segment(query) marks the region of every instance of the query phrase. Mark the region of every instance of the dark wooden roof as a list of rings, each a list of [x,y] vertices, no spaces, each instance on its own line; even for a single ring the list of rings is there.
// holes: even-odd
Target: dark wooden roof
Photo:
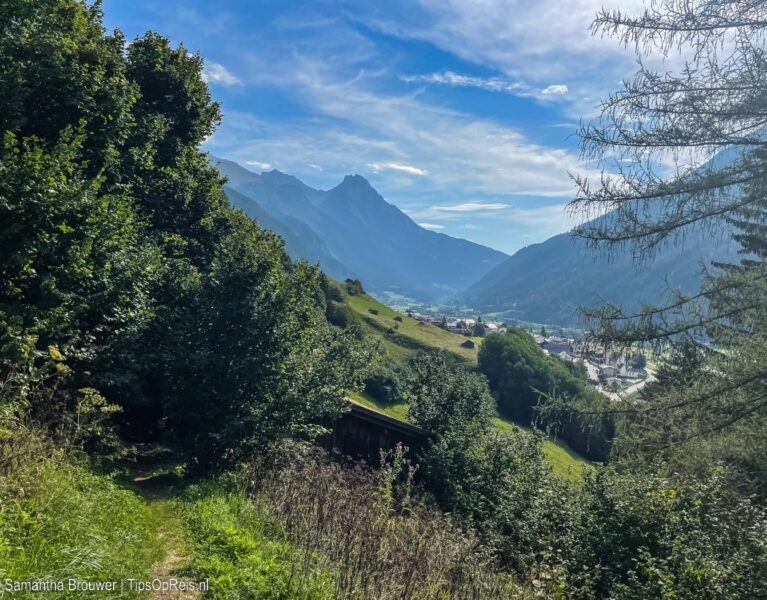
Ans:
[[[349,398],[352,408],[351,412],[358,418],[387,428],[408,435],[426,437],[430,436],[429,432],[415,425],[400,420],[364,405],[354,400]]]

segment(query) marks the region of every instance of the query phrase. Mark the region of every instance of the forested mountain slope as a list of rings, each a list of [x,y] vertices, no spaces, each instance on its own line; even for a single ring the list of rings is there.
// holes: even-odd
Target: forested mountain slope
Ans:
[[[484,312],[502,313],[504,317],[542,323],[565,325],[579,325],[578,307],[595,306],[609,302],[622,305],[632,310],[646,303],[660,303],[674,288],[690,294],[698,291],[703,270],[715,260],[726,261],[735,257],[737,248],[729,236],[713,237],[698,231],[679,246],[671,244],[661,249],[653,259],[642,265],[636,263],[629,248],[607,255],[588,248],[585,241],[566,233],[555,236],[541,243],[525,247],[489,272],[458,297],[458,302]]]

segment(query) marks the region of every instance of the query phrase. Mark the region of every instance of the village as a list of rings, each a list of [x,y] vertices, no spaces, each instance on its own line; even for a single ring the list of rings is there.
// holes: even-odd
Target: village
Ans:
[[[574,339],[548,335],[544,325],[539,331],[527,330],[544,353],[556,356],[565,361],[582,363],[587,371],[589,384],[613,400],[621,400],[638,393],[648,383],[654,379],[654,373],[648,368],[646,358],[640,353],[629,356],[619,352],[585,345]],[[474,348],[476,344],[473,339],[507,332],[507,324],[484,320],[479,316],[475,318],[432,315],[407,309],[406,314],[424,325],[439,327],[449,332],[466,337],[461,346],[468,348]]]

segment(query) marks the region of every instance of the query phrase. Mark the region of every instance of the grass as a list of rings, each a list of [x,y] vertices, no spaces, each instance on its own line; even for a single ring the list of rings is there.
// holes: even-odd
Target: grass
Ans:
[[[267,515],[267,511],[240,491],[219,481],[191,486],[177,505],[178,512],[182,515],[191,540],[192,555],[184,572],[196,581],[210,580],[210,592],[205,596],[230,600],[255,598],[270,599],[300,598],[307,600],[333,600],[334,578],[332,573],[314,564],[312,557],[289,542],[280,522]]]
[[[584,469],[588,468],[592,463],[579,455],[570,448],[564,442],[550,438],[545,438],[542,444],[543,451],[555,474],[563,478],[573,481],[577,481],[581,479]],[[389,404],[380,402],[370,395],[363,393],[350,393],[349,395],[354,401],[392,417],[407,422],[407,403]],[[530,431],[530,429],[503,418],[497,417],[492,420],[495,428],[500,431],[508,431],[518,429]]]
[[[394,359],[408,358],[421,349],[440,349],[448,351],[460,357],[469,365],[473,366],[477,364],[478,349],[482,338],[469,338],[451,333],[433,325],[423,324],[412,318],[399,313],[365,294],[348,297],[348,304],[362,319],[365,324],[384,340],[384,346]],[[475,341],[475,347],[471,349],[460,347],[468,339]],[[398,316],[402,321],[393,320]],[[374,315],[371,310],[378,311]]]
[[[592,462],[584,458],[571,449],[565,442],[548,437],[544,440],[542,445],[544,453],[553,470],[553,473],[563,478],[573,481],[581,480],[584,470],[593,465]],[[529,430],[529,428],[525,427],[506,419],[496,417],[494,420],[494,426],[501,431],[508,431],[516,429]]]
[[[82,583],[117,582],[130,578],[149,580],[152,566],[163,554],[162,545],[156,534],[152,514],[143,500],[135,493],[122,487],[111,477],[91,473],[85,464],[71,463],[72,458],[61,453],[46,455],[41,447],[37,456],[31,454],[12,469],[0,473],[0,581],[9,580],[19,582],[42,580],[67,582],[72,579]],[[98,593],[72,589],[66,583],[64,589],[42,593],[13,593],[13,598],[81,598],[89,595],[97,598]],[[134,590],[117,585],[113,592],[102,591],[111,598],[133,598],[144,597]]]
[[[360,393],[352,392],[348,394],[351,399],[363,405],[402,421],[408,421],[407,414],[408,405],[405,403],[390,404],[382,403],[369,394],[362,392]]]
[[[225,480],[191,485],[185,482],[168,455],[138,464],[129,479],[122,470],[113,475],[95,473],[74,455],[50,451],[30,439],[30,450],[11,467],[0,468],[0,598],[8,591],[7,582],[62,581],[65,589],[42,592],[10,592],[12,598],[52,600],[107,597],[122,599],[173,598],[177,600],[210,598],[235,600],[239,598],[333,600],[335,574],[306,563],[307,554],[288,541],[279,521],[266,515],[270,512]],[[172,577],[188,590],[171,592],[131,589],[128,579],[145,582],[156,580],[167,583]],[[69,590],[69,579],[95,584],[116,581],[115,589],[99,591]],[[210,583],[207,591],[192,590],[206,580]],[[304,562],[297,564],[299,555]]]

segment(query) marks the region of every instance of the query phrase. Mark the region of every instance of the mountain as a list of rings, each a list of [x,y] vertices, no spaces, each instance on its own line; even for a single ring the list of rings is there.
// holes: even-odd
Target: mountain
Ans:
[[[482,312],[502,313],[505,318],[515,318],[525,321],[572,326],[579,325],[578,308],[613,302],[633,310],[645,303],[661,303],[673,288],[692,294],[699,291],[702,267],[714,260],[727,261],[737,260],[737,247],[726,235],[720,240],[700,232],[689,235],[682,246],[670,245],[660,250],[653,260],[644,265],[635,264],[629,248],[609,256],[589,249],[584,240],[565,233],[522,249],[490,271],[458,297],[458,302]]]
[[[508,257],[493,249],[422,228],[395,206],[385,201],[363,176],[347,175],[340,184],[327,191],[311,188],[296,178],[276,170],[256,174],[231,161],[211,157],[211,161],[228,180],[226,191],[231,201],[266,228],[271,229],[283,237],[288,254],[295,258],[319,264],[328,275],[341,279],[349,277],[360,279],[367,290],[382,298],[430,303],[446,300],[470,286]]]

